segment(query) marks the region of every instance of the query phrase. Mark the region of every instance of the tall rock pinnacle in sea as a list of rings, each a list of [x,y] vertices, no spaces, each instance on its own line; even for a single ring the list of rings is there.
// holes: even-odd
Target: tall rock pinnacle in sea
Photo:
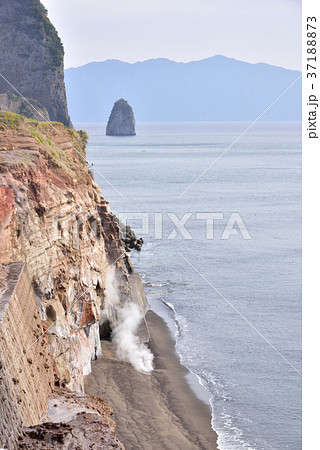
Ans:
[[[107,126],[106,131],[106,135],[113,136],[132,136],[136,135],[135,128],[135,122],[134,113],[132,108],[127,101],[122,98],[116,101],[111,112]]]
[[[0,73],[10,82],[12,87],[0,76],[0,94],[6,93],[18,95],[14,87],[26,98],[35,100],[48,110],[50,120],[61,122],[68,127],[72,126],[68,113],[64,77],[64,49],[56,30],[48,18],[46,10],[39,0],[2,0],[0,11]]]

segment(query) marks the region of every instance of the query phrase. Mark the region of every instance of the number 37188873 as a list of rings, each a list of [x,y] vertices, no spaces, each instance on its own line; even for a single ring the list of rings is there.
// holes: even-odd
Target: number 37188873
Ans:
[[[316,24],[317,20],[316,17],[307,17],[307,32],[306,37],[307,35],[307,78],[316,78],[316,56],[317,50],[316,46],[317,42],[316,40],[317,36],[316,29]]]

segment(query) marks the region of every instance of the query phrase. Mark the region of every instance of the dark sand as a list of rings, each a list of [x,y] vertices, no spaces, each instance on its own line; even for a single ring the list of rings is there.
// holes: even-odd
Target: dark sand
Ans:
[[[93,365],[92,373],[86,378],[85,387],[86,393],[103,397],[114,409],[114,417],[117,423],[117,435],[127,450],[154,450],[161,449],[176,450],[199,449],[212,450],[217,449],[217,436],[211,427],[211,415],[209,406],[197,398],[184,377],[188,372],[186,368],[179,363],[174,347],[174,343],[167,326],[163,320],[153,312],[149,311],[147,317],[152,340],[150,347],[155,356],[154,365],[155,369],[151,375],[139,373],[128,363],[119,360],[115,357],[113,343],[102,341],[102,356]]]

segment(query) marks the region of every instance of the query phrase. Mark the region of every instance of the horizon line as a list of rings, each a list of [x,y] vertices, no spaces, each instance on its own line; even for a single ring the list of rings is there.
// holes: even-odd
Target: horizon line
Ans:
[[[172,59],[166,57],[162,57],[150,58],[142,60],[138,60],[133,62],[124,61],[119,59],[113,58],[108,59],[99,61],[92,61],[76,66],[65,67],[64,70],[77,69],[92,64],[96,64],[105,63],[109,61],[114,61],[126,64],[133,65],[146,62],[153,61],[163,60],[171,62],[178,64],[186,64],[199,62],[204,61],[218,57],[221,57],[227,59],[233,60],[247,64],[254,65],[262,64],[274,67],[277,67],[286,70],[296,71],[302,73],[302,69],[294,69],[265,62],[261,61],[257,62],[250,62],[235,58],[219,54],[200,59],[193,59],[189,61],[176,61]]]

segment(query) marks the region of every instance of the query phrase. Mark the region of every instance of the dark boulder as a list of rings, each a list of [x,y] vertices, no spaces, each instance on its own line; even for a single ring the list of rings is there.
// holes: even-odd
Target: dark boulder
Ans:
[[[144,242],[143,238],[137,238],[134,232],[129,225],[124,225],[117,217],[116,220],[118,223],[119,227],[120,239],[123,243],[127,252],[131,252],[132,248],[138,251],[141,251]]]

